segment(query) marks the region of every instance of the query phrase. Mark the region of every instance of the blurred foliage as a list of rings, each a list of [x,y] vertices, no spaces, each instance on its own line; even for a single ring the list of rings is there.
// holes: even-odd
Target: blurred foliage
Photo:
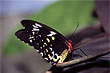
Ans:
[[[73,29],[76,27],[74,27],[79,21],[80,27],[80,28],[84,28],[84,27],[89,25],[87,24],[90,24],[94,22],[95,18],[93,18],[92,14],[94,7],[94,1],[83,1],[77,0],[79,1],[58,1],[45,8],[41,11],[38,13],[33,14],[32,16],[27,19],[29,19],[33,20],[46,24],[51,27],[55,29],[61,33],[65,35],[66,34],[73,32]],[[9,37],[9,39],[7,43],[6,44],[3,49],[4,49],[4,54],[7,55],[11,54],[15,54],[29,50],[31,50],[29,46],[28,46],[23,42],[19,41],[15,35],[15,32],[19,29],[23,28],[22,25],[18,25],[17,29],[13,31]]]

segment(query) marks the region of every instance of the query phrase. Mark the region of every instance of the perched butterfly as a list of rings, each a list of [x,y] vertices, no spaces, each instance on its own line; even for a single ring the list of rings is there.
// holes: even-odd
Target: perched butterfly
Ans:
[[[66,38],[58,32],[55,30],[41,23],[31,20],[23,20],[21,21],[22,25],[26,28],[18,30],[15,34],[21,41],[25,41],[24,42],[29,44],[29,45],[34,47],[38,53],[40,53],[45,60],[53,65],[56,65],[58,63],[63,63],[68,54],[72,52],[70,51],[73,50],[72,46],[71,41]]]

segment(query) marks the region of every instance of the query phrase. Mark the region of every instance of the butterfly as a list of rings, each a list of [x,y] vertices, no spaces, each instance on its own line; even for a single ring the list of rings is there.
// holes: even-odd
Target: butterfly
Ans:
[[[52,28],[44,24],[40,23],[36,21],[30,20],[22,20],[21,23],[24,27],[24,29],[22,29],[18,30],[15,34],[17,37],[18,38],[22,41],[25,41],[23,42],[30,44],[28,45],[33,46],[38,53],[41,54],[41,55],[45,60],[53,65],[55,65],[59,63],[63,63],[68,54],[71,53],[71,52],[73,49],[72,45],[70,40],[69,40],[61,34]]]

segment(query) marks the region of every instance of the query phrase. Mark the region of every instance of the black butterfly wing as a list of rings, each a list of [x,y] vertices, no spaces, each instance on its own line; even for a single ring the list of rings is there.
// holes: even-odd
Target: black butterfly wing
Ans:
[[[24,29],[18,30],[16,33],[16,35],[20,40],[25,42],[26,43],[27,43],[32,46],[34,46],[34,47],[38,52],[39,53],[43,56],[42,57],[50,63],[52,64],[61,63],[63,62],[66,57],[68,53],[68,49],[69,49],[67,45],[68,41],[65,37],[55,30],[45,25],[35,21],[29,20],[23,20],[21,21],[22,25],[26,28]]]

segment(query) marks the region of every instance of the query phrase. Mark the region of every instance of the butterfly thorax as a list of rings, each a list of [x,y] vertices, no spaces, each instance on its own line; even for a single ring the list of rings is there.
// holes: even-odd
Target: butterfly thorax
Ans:
[[[69,40],[67,44],[67,45],[69,49],[69,54],[73,49],[72,44],[70,40]]]

